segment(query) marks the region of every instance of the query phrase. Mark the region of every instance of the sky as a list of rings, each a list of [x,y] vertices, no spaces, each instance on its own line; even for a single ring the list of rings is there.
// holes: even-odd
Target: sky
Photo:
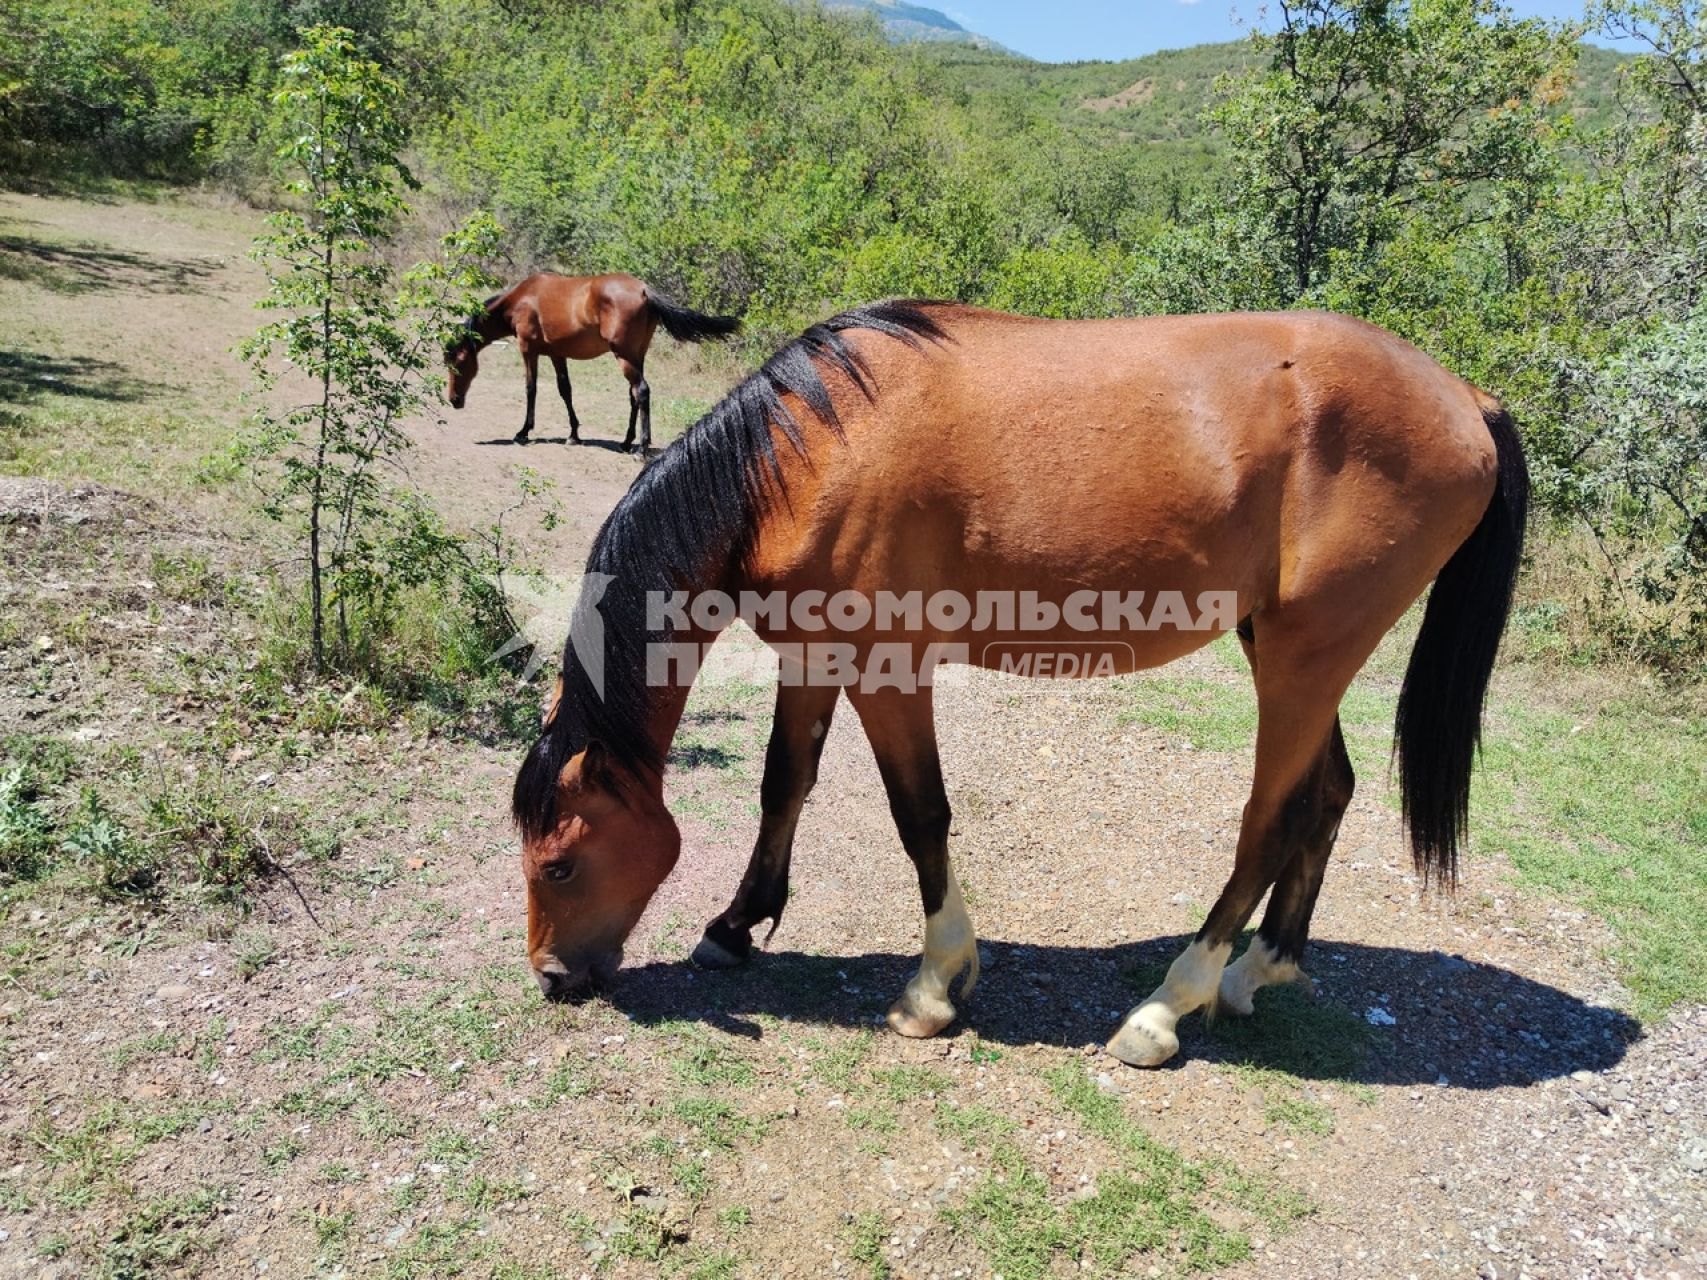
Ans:
[[[1241,38],[1265,11],[1261,0],[914,0],[948,14],[964,26],[1027,56],[1047,61],[1122,60],[1157,50]],[[1584,7],[1582,0],[1510,0],[1512,8],[1521,15],[1554,19],[1580,18]]]

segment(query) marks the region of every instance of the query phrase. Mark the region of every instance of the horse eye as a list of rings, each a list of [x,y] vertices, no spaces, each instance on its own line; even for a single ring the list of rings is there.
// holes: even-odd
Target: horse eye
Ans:
[[[574,876],[576,869],[575,863],[567,861],[552,864],[546,867],[542,873],[547,880],[560,883],[566,882]]]

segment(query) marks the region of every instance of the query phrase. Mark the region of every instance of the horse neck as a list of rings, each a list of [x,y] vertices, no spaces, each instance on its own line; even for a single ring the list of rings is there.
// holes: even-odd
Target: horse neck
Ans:
[[[501,300],[476,318],[472,327],[479,336],[483,344],[514,336],[514,326],[509,316],[507,306]]]
[[[659,750],[659,757],[667,760],[701,664],[695,664],[693,679],[683,682],[675,681],[672,667],[672,682],[655,690],[650,713],[649,733]],[[670,643],[696,645],[702,659],[722,631],[691,625],[687,632],[671,632]],[[706,585],[687,588],[690,603],[700,591],[723,590],[735,598],[734,577],[733,573],[719,573]],[[660,777],[656,782],[661,795],[662,781]]]

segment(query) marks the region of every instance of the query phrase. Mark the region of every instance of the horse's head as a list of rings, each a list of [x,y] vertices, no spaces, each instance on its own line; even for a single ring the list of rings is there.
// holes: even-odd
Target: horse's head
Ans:
[[[529,836],[524,827],[523,866],[528,902],[528,957],[543,993],[550,999],[568,998],[613,975],[622,960],[622,946],[652,897],[677,862],[681,843],[679,830],[663,803],[661,788],[617,776],[597,742],[569,759],[556,781],[555,821],[548,830]]]
[[[459,410],[464,407],[468,390],[478,371],[478,354],[483,341],[471,322],[467,327],[468,331],[446,347],[444,357],[448,372],[447,398],[452,407]]]

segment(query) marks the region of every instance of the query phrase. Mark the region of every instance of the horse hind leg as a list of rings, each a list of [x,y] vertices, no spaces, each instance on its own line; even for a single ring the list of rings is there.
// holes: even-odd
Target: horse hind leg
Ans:
[[[800,814],[816,780],[819,762],[839,693],[839,688],[780,683],[762,782],[760,828],[751,859],[730,906],[708,925],[692,957],[703,968],[729,968],[746,961],[752,950],[752,928],[768,918],[773,935],[787,900],[792,845]]]
[[[1307,981],[1300,968],[1311,918],[1341,821],[1353,795],[1356,780],[1337,719],[1329,745],[1314,772],[1313,782],[1319,788],[1318,817],[1313,830],[1305,837],[1275,884],[1261,926],[1244,954],[1224,971],[1219,988],[1218,1008],[1237,1015],[1252,1014],[1254,993],[1264,986]]]
[[[935,1035],[953,1021],[958,1012],[950,997],[950,985],[964,970],[967,975],[958,995],[963,999],[971,994],[980,973],[976,937],[949,861],[948,842],[951,814],[940,769],[929,689],[907,694],[892,690],[857,696],[850,687],[849,695],[873,748],[901,841],[917,871],[925,920],[923,953],[918,971],[888,1012],[887,1023],[896,1033],[916,1039]]]
[[[1259,721],[1252,791],[1244,811],[1233,872],[1195,940],[1177,957],[1160,987],[1130,1013],[1106,1046],[1112,1055],[1134,1066],[1156,1066],[1174,1056],[1178,1049],[1177,1022],[1189,1013],[1214,1005],[1232,945],[1265,894],[1321,819],[1321,794],[1313,776],[1336,719],[1338,702],[1364,654],[1342,674],[1305,669],[1265,658],[1257,679]]]
[[[637,360],[619,355],[618,359],[623,373],[629,384],[630,411],[628,428],[622,446],[644,456],[651,446],[650,389],[643,372],[643,359]],[[640,432],[639,444],[635,444],[636,426],[638,422]]]

